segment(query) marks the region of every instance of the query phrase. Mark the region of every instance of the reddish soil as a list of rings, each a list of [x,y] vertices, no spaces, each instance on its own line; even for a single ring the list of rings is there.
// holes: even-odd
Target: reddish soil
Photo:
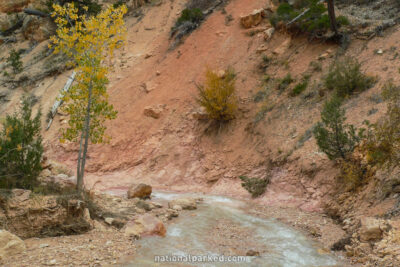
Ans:
[[[199,191],[243,197],[248,197],[248,193],[242,188],[238,176],[263,177],[267,175],[272,179],[265,195],[258,199],[259,203],[296,207],[310,211],[321,211],[321,201],[332,189],[337,169],[318,149],[312,137],[299,145],[306,132],[318,121],[321,106],[330,93],[319,94],[322,75],[339,51],[337,45],[310,41],[303,37],[290,38],[286,33],[276,32],[267,43],[261,34],[250,35],[239,23],[239,16],[269,5],[267,0],[232,0],[225,8],[226,12],[216,11],[176,49],[169,51],[169,31],[185,1],[164,2],[159,6],[145,8],[143,19],[130,18],[127,24],[129,29],[127,46],[112,64],[116,67],[111,79],[110,100],[119,112],[117,120],[108,123],[108,132],[112,137],[111,144],[91,145],[89,153],[86,181],[88,186],[100,189],[146,182],[157,188],[181,191]],[[348,121],[358,126],[366,119],[374,121],[382,115],[385,109],[384,103],[376,103],[372,101],[378,95],[384,82],[398,72],[399,61],[389,60],[395,56],[400,31],[396,27],[388,31],[385,38],[377,38],[372,42],[353,40],[346,54],[359,58],[367,73],[380,76],[375,87],[349,100],[346,104]],[[202,83],[206,66],[216,69],[223,69],[231,65],[237,72],[237,88],[241,106],[236,120],[218,130],[212,130],[209,123],[196,120],[190,114],[199,107],[195,100],[197,83]],[[254,122],[257,113],[263,104],[254,102],[253,97],[262,86],[263,72],[258,69],[264,53],[272,58],[274,63],[265,71],[270,77],[280,78],[289,73],[299,82],[305,71],[311,75],[310,86],[302,96],[289,97],[287,91],[281,94],[272,87],[269,100],[274,106],[258,124]],[[76,144],[61,145],[56,141],[60,125],[57,121],[46,135],[48,153],[73,168],[76,160]],[[159,105],[164,108],[160,119],[153,119],[142,114],[145,107]],[[310,61],[320,61],[324,72],[312,71],[309,66]],[[229,13],[235,19],[227,26],[224,19]],[[375,54],[376,49],[383,49],[383,55]],[[281,50],[278,55],[272,53],[277,47]],[[373,108],[378,110],[372,115],[367,114]],[[266,20],[260,27],[270,27]],[[319,56],[325,52],[324,59],[318,60]],[[256,50],[264,47],[262,54]]]

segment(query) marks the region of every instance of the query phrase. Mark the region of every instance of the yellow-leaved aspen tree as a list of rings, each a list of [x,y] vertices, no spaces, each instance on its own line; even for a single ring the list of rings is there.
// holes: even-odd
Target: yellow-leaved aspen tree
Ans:
[[[52,15],[58,27],[56,36],[52,37],[51,41],[56,53],[62,52],[68,56],[69,62],[77,74],[75,79],[76,83],[62,97],[64,104],[61,109],[69,115],[68,127],[61,130],[62,134],[61,142],[67,140],[79,143],[77,166],[77,191],[82,192],[84,185],[84,173],[89,142],[94,144],[108,141],[110,137],[105,134],[105,121],[116,118],[117,112],[108,101],[107,86],[108,82],[107,75],[110,69],[105,63],[106,59],[113,56],[114,50],[121,47],[124,43],[126,30],[123,18],[128,9],[124,5],[117,8],[109,7],[94,16],[78,15],[78,9],[71,3],[64,6],[54,5],[54,11]]]

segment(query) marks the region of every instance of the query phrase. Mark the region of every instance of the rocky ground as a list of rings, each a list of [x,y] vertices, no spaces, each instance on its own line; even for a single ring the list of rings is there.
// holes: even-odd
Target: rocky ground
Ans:
[[[111,227],[101,226],[94,229],[87,233],[79,235],[44,238],[36,238],[25,240],[26,247],[26,251],[14,256],[7,258],[7,260],[2,262],[2,266],[82,266],[97,266],[114,265],[118,263],[123,257],[133,255],[135,252],[134,240],[123,233]]]
[[[122,264],[135,253],[135,240],[150,235],[165,236],[167,223],[177,217],[182,210],[194,210],[197,206],[196,199],[177,199],[163,204],[137,198],[130,198],[97,193],[92,195],[94,208],[91,215],[87,209],[82,217],[91,227],[80,234],[53,236],[53,231],[36,233],[37,237],[31,237],[36,234],[30,230],[30,236],[23,241],[6,231],[0,232],[0,259],[2,266],[102,266]],[[37,220],[34,229],[50,229],[56,225],[65,224],[64,217],[54,216],[53,220],[46,220],[44,214],[39,213],[37,217],[42,220]],[[12,227],[4,227],[15,234],[22,236],[31,229],[22,222],[14,221]],[[7,218],[2,221],[9,223],[15,218],[6,211]],[[32,196],[25,198],[24,203],[31,198],[40,201],[44,196]],[[25,209],[33,210],[32,203],[25,203]],[[11,196],[10,202],[15,202],[15,197]],[[25,196],[30,191],[24,191]],[[8,235],[12,235],[11,239]]]

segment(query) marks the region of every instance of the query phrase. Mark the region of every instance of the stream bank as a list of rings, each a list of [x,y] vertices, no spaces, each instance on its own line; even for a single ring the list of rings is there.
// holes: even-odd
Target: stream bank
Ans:
[[[154,266],[154,255],[165,255],[179,253],[189,253],[193,255],[215,255],[236,256],[257,255],[245,259],[251,262],[234,264],[237,266],[345,266],[337,255],[330,254],[327,244],[321,245],[320,241],[328,241],[327,232],[335,230],[333,222],[319,214],[302,212],[288,208],[264,207],[257,205],[251,201],[246,202],[225,197],[200,194],[191,194],[159,192],[154,192],[151,201],[146,199],[146,203],[162,207],[146,212],[137,208],[135,213],[153,214],[165,223],[167,230],[166,237],[151,236],[142,238],[138,240],[125,234],[124,230],[97,220],[93,220],[93,230],[80,235],[40,238],[30,238],[25,240],[27,249],[24,253],[8,258],[4,265],[9,266]],[[139,203],[136,199],[126,199],[126,190],[118,188],[101,193],[96,193],[109,207],[113,207],[114,211],[125,210],[127,206]],[[179,211],[179,216],[170,220],[164,214],[172,200],[180,198],[204,199],[197,206],[196,210]],[[212,263],[207,265],[197,264],[185,265],[181,266],[227,266],[226,264]],[[170,265],[161,262],[159,266],[179,266],[174,263]],[[335,242],[333,236],[329,242]]]

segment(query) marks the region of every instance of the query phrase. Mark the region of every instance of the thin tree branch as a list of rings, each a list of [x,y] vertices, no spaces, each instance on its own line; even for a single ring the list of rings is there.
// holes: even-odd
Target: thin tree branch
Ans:
[[[310,8],[305,9],[302,13],[301,13],[289,22],[287,23],[287,27],[288,26],[295,22],[303,16],[309,11],[310,11]],[[318,4],[323,2],[326,0],[320,0],[318,3]]]

